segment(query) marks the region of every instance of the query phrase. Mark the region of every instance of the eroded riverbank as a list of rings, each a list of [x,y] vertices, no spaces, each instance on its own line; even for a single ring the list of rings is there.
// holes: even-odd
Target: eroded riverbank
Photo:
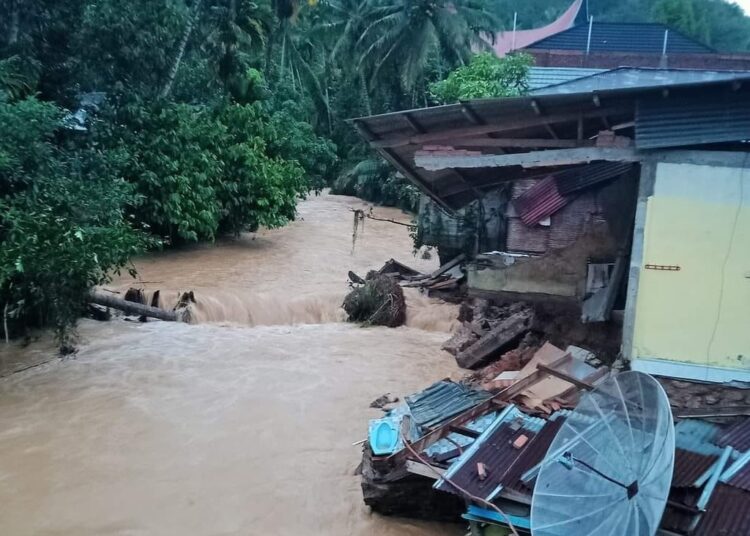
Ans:
[[[413,259],[407,228],[369,220],[351,256],[351,207],[362,206],[356,199],[320,196],[301,205],[302,220],[284,228],[218,244],[156,255],[137,263],[148,289],[189,290],[211,297],[206,319],[221,322],[196,325],[84,321],[81,326],[82,346],[74,360],[58,361],[0,380],[0,533],[17,535],[278,534],[414,536],[461,533],[455,528],[371,516],[362,503],[356,470],[361,452],[350,444],[365,437],[367,420],[380,414],[367,405],[386,391],[401,397],[439,378],[456,374],[454,360],[439,349],[456,313],[452,306],[433,304],[412,294],[409,327],[364,329],[340,323],[323,311],[336,311],[346,290],[346,271],[375,268],[393,256],[427,271],[438,262]],[[239,316],[234,304],[222,318],[214,311],[230,295],[241,305]],[[401,213],[379,209],[379,213],[406,221]]]

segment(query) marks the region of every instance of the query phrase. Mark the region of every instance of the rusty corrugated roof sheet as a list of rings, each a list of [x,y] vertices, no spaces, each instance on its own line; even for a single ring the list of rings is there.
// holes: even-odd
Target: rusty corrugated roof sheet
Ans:
[[[514,201],[517,210],[524,224],[529,225],[534,225],[553,214],[558,210],[566,205],[568,200],[560,195],[557,188],[557,183],[553,177],[548,177],[539,181],[531,188],[522,194],[519,198]]]
[[[412,417],[417,424],[426,427],[432,427],[478,404],[491,396],[487,391],[474,390],[460,384],[444,380],[436,383],[421,392],[405,397],[406,402],[408,406]]]
[[[509,422],[500,427],[469,456],[464,460],[460,469],[450,476],[451,480],[466,490],[471,494],[485,499],[491,496],[501,482],[502,478],[506,471],[525,449],[516,449],[512,443],[522,435],[527,436],[531,441],[535,435],[531,432],[522,428],[514,430]],[[455,489],[447,482],[441,481],[436,489],[455,493]],[[477,463],[483,463],[487,470],[487,476],[483,481],[480,477],[477,468]]]
[[[730,479],[727,484],[733,487],[738,488],[750,492],[750,464],[748,464]]]
[[[714,491],[712,497],[693,536],[747,536],[750,532],[750,493],[724,484],[719,484]]]
[[[487,499],[492,496],[500,484],[504,475],[542,429],[546,422],[542,419],[526,415],[512,404],[504,410],[495,421],[450,468],[444,476],[474,495]],[[444,479],[439,479],[434,486],[438,490],[455,493],[455,488]],[[487,478],[481,479],[476,465],[480,463],[484,464]],[[519,449],[512,444],[522,436],[526,436],[527,440]]]
[[[730,446],[741,452],[745,452],[750,450],[750,418],[742,418],[721,433],[719,435],[717,443],[720,447]]]
[[[675,460],[672,486],[677,488],[694,486],[696,481],[716,462],[719,456],[711,455],[704,455],[677,448],[675,452]]]
[[[551,444],[564,422],[565,418],[557,418],[555,421],[551,420],[546,423],[542,429],[527,446],[519,457],[515,461],[502,477],[501,482],[503,486],[516,491],[526,492],[530,492],[532,488],[521,480],[522,475],[540,463],[546,454]]]
[[[633,167],[633,163],[611,162],[604,162],[602,163],[592,163],[581,167],[575,168],[555,174],[555,179],[559,195],[566,196],[604,182],[619,176],[628,171]]]

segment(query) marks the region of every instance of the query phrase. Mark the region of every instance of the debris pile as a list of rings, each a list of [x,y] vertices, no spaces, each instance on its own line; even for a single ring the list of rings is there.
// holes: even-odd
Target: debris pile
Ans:
[[[397,327],[403,324],[406,318],[406,304],[404,298],[403,291],[395,278],[372,271],[366,278],[363,285],[355,287],[345,298],[343,307],[347,314],[349,321],[363,323],[369,325],[377,325],[391,327]]]
[[[364,447],[362,485],[365,502],[377,512],[438,520],[456,519],[458,513],[465,512],[465,496],[461,493],[444,493],[445,482],[434,483],[445,471],[459,463],[475,472],[481,466],[483,487],[495,489],[512,462],[532,445],[544,453],[535,437],[548,423],[552,423],[577,403],[579,391],[577,384],[594,385],[608,375],[608,368],[595,369],[566,352],[547,343],[536,349],[512,350],[531,354],[525,365],[521,367],[521,358],[517,358],[513,378],[503,389],[490,384],[486,390],[477,386],[478,371],[474,380],[459,383],[443,380],[418,393],[405,397],[404,403],[386,411],[384,417],[370,421],[368,440]],[[493,449],[497,446],[508,449],[502,465],[485,459],[468,460],[480,440],[496,432],[502,434],[503,440],[487,442]]]
[[[538,340],[533,332],[523,335],[517,347],[503,353],[500,358],[469,374],[460,384],[443,379],[384,411],[384,416],[371,421],[363,452],[362,485],[364,501],[377,513],[443,521],[467,520],[474,534],[490,534],[489,527],[514,527],[515,532],[530,532],[530,509],[537,475],[550,446],[582,395],[618,373],[604,366],[594,353],[572,345],[564,349]],[[717,534],[742,535],[750,533],[746,512],[750,507],[750,405],[750,391],[674,380],[660,381],[669,394],[676,423],[675,462],[670,494],[661,527],[673,534],[705,536]],[[461,318],[467,323],[498,324],[524,310],[519,305],[514,311],[490,311],[490,320],[465,310]]]

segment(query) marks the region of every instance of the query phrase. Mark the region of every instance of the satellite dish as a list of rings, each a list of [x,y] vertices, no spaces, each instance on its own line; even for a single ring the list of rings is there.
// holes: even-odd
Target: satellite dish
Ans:
[[[637,372],[625,372],[609,378],[594,390],[583,395],[576,409],[567,416],[541,464],[533,493],[531,512],[531,529],[533,536],[592,536],[596,535],[627,536],[653,536],[658,529],[670,490],[675,454],[674,425],[667,395],[659,383],[651,376]]]

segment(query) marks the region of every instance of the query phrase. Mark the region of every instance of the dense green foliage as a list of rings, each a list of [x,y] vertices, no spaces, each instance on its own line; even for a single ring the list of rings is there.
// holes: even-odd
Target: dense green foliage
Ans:
[[[450,73],[446,79],[432,84],[429,88],[434,99],[442,103],[452,103],[468,99],[499,97],[510,97],[522,95],[528,90],[527,80],[529,69],[533,62],[533,58],[527,54],[513,54],[501,59],[492,53],[487,52],[475,55],[468,65],[463,66]]]
[[[2,303],[3,323],[11,326],[54,324],[64,339],[68,327],[83,305],[85,293],[92,286],[107,281],[109,270],[118,270],[126,264],[130,256],[147,245],[148,239],[128,224],[123,207],[133,200],[132,188],[120,176],[126,160],[120,151],[101,151],[94,147],[82,145],[75,139],[57,140],[62,110],[52,104],[29,98],[17,102],[0,104],[0,200],[0,299]]]

